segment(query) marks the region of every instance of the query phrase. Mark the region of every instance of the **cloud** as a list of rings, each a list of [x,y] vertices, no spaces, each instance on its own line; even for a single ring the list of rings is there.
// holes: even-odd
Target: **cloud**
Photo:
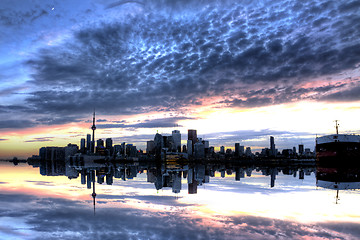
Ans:
[[[321,100],[329,101],[342,102],[359,101],[360,99],[360,86],[358,86],[351,89],[341,90],[327,95],[321,98]]]
[[[38,124],[49,125],[57,125],[74,122],[78,122],[79,121],[78,117],[66,116],[62,116],[64,117],[47,117],[36,119],[36,123]]]
[[[34,90],[26,100],[35,111],[58,115],[84,114],[91,111],[94,107],[102,113],[111,114],[130,114],[154,111],[174,111],[198,104],[204,104],[203,99],[211,96],[224,98],[225,103],[232,107],[253,107],[301,100],[303,96],[299,93],[293,97],[289,94],[282,94],[273,85],[292,89],[290,93],[311,90],[295,86],[313,79],[339,73],[345,70],[355,69],[360,61],[360,44],[356,41],[360,36],[360,18],[355,10],[359,8],[357,2],[347,3],[323,0],[315,3],[311,1],[295,2],[291,3],[267,1],[256,3],[248,2],[233,4],[229,1],[221,5],[215,2],[185,1],[184,6],[195,6],[192,11],[180,5],[183,3],[165,1],[144,3],[148,11],[144,13],[130,15],[126,18],[88,25],[74,30],[72,38],[58,45],[41,49],[25,64],[33,70],[32,82],[39,90]],[[247,97],[246,90],[252,88],[255,83],[263,86],[263,92],[273,89],[277,95],[273,95],[270,90],[265,96],[260,92]],[[165,9],[153,13],[154,7],[160,5]],[[114,7],[129,1],[113,2]],[[176,5],[178,10],[171,11]],[[228,100],[226,96],[235,96]]]
[[[231,216],[215,216],[211,219],[198,217],[184,207],[175,207],[170,211],[157,211],[142,209],[121,207],[115,208],[110,205],[98,206],[95,216],[90,206],[79,200],[69,200],[58,198],[47,198],[37,199],[30,196],[18,194],[1,194],[0,200],[2,204],[0,208],[1,216],[13,221],[21,220],[27,225],[26,232],[31,233],[32,239],[48,239],[49,237],[57,239],[93,239],[101,236],[101,239],[113,239],[119,236],[123,239],[218,239],[231,235],[235,239],[259,239],[298,238],[313,238],[317,237],[330,238],[356,238],[360,235],[355,229],[357,224],[338,223],[328,224],[306,224],[290,221],[253,216],[241,215]],[[24,233],[24,228],[13,225],[9,233]],[[21,202],[22,204],[11,204]],[[212,222],[217,223],[212,226]],[[12,207],[8,208],[10,203]]]
[[[0,129],[15,128],[26,128],[33,127],[35,125],[32,121],[28,120],[0,120]]]
[[[192,119],[194,118],[186,117],[169,117],[171,118],[152,119],[146,120],[143,122],[132,124],[116,123],[118,124],[98,124],[97,127],[100,128],[170,128],[175,126],[182,127],[177,124],[177,122],[183,120],[187,120]]]

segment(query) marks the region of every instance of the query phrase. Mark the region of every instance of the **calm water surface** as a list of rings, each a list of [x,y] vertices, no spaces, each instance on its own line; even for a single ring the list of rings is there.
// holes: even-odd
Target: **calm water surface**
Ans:
[[[103,164],[91,162],[72,163],[68,162],[36,162],[15,164],[2,161],[0,167],[0,239],[7,239],[290,239],[360,239],[360,212],[359,169],[349,169],[317,168],[313,166],[294,166],[290,167],[270,166],[188,165],[143,163],[133,164]]]

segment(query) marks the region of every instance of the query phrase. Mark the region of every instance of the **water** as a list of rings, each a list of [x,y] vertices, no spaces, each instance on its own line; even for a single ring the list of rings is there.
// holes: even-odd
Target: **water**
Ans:
[[[254,166],[223,164],[191,165],[143,163],[123,164],[84,162],[77,163],[63,162],[36,162],[16,164],[1,161],[0,170],[1,195],[0,200],[0,239],[7,239],[290,239],[360,239],[360,212],[359,169],[348,169],[318,168],[312,164],[287,166]],[[334,180],[352,182],[343,184],[331,182]]]

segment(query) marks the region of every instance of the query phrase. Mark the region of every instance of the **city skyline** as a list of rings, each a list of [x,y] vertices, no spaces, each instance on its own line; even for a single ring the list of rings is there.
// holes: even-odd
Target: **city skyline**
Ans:
[[[340,120],[340,133],[360,133],[357,117],[360,110],[360,81],[359,77],[360,49],[359,3],[355,1],[257,1],[154,1],[89,1],[79,4],[69,1],[55,1],[48,2],[24,0],[15,2],[5,0],[0,3],[0,29],[2,33],[0,57],[0,158],[7,158],[15,156],[26,157],[36,153],[41,146],[64,146],[70,142],[80,145],[79,138],[91,134],[92,114],[96,108],[96,138],[111,138],[115,141],[132,143],[145,150],[147,140],[152,139],[156,132],[170,134],[175,128],[184,134],[189,129],[197,129],[200,138],[208,139],[213,146],[233,147],[238,142],[257,151],[268,145],[269,137],[274,135],[277,149],[285,149],[302,144],[313,150],[316,136],[335,132],[333,120]]]

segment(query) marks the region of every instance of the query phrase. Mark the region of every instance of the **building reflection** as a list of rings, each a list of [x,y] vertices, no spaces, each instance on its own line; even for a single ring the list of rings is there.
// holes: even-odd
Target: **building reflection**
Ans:
[[[286,164],[286,165],[273,164],[253,165],[228,163],[224,162],[214,163],[196,163],[192,162],[182,163],[167,161],[116,162],[99,160],[100,159],[67,158],[66,160],[53,157],[48,159],[32,158],[28,158],[28,164],[39,168],[40,175],[49,176],[67,176],[69,179],[80,178],[81,184],[86,185],[88,189],[92,189],[92,199],[95,215],[95,204],[97,195],[95,189],[95,184],[104,184],[111,185],[116,181],[128,181],[138,177],[138,174],[146,173],[147,182],[153,183],[156,190],[165,189],[171,189],[174,194],[179,194],[183,189],[183,185],[187,183],[187,190],[188,194],[198,194],[198,187],[210,183],[211,179],[216,176],[223,178],[232,179],[237,182],[246,177],[251,177],[255,171],[257,176],[260,175],[268,177],[269,181],[269,187],[273,189],[276,185],[276,179],[279,174],[292,176],[295,179],[302,180],[313,173],[316,177],[316,186],[319,187],[336,190],[336,203],[338,203],[339,197],[339,190],[360,189],[360,168],[356,167],[352,167],[322,166],[311,163]]]
[[[339,190],[351,190],[360,189],[360,169],[358,166],[340,165],[333,164],[331,165],[327,164],[327,165],[321,164],[323,165],[317,165],[316,180],[316,186],[328,189],[336,190],[336,203],[338,203],[340,199],[339,198]],[[345,162],[341,160],[343,159],[338,159],[336,162],[340,163]]]
[[[269,177],[269,185],[272,189],[276,184],[276,178],[278,174],[291,175],[295,178],[304,179],[306,175],[310,175],[312,173],[316,173],[316,169],[315,165],[309,164],[296,164],[283,166],[279,165],[246,165],[226,163],[210,164],[191,163],[183,164],[179,164],[175,162],[158,162],[154,161],[140,162],[107,162],[103,161],[78,158],[56,159],[29,159],[28,164],[40,168],[40,174],[46,176],[66,176],[70,179],[81,177],[81,184],[87,185],[87,189],[91,189],[94,183],[112,185],[115,179],[120,179],[124,181],[136,178],[139,173],[147,173],[147,182],[154,184],[154,188],[158,190],[167,188],[171,188],[173,193],[179,193],[182,189],[182,183],[186,181],[188,190],[188,194],[196,194],[198,186],[209,183],[211,178],[214,177],[216,172],[223,178],[227,175],[233,175],[235,181],[239,181],[243,178],[252,176],[253,171]]]

